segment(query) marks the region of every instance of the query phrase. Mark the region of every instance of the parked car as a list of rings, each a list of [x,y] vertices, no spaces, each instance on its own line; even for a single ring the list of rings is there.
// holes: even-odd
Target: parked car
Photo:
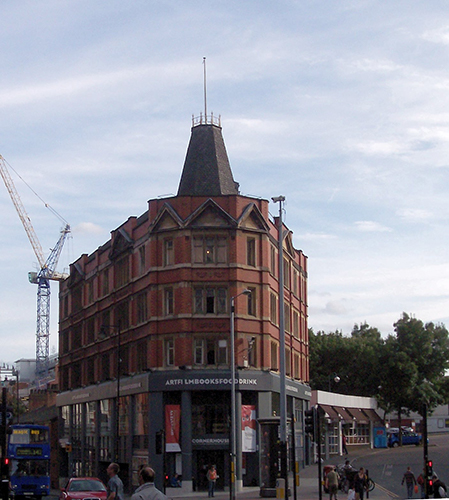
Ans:
[[[402,444],[405,445],[416,445],[416,446],[420,445],[422,441],[422,437],[421,435],[409,430],[402,430]],[[389,433],[388,440],[388,447],[395,447],[399,446],[399,432],[394,433]]]
[[[106,500],[107,496],[107,490],[105,485],[100,479],[92,477],[77,477],[70,479],[65,487],[61,489],[60,500],[83,500],[88,498],[91,500]]]

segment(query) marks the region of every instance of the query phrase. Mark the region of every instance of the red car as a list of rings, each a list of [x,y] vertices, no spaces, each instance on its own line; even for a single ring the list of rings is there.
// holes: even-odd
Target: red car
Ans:
[[[107,490],[104,484],[100,479],[91,477],[77,477],[69,479],[69,480],[65,488],[61,488],[60,500],[106,500],[107,496]]]

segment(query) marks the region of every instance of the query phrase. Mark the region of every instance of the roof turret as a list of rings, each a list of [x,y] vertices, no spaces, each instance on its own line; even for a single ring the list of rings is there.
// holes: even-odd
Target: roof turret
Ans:
[[[178,196],[208,196],[231,195],[239,194],[239,184],[234,181],[222,134],[220,119],[216,119],[213,115],[207,116],[200,115],[200,117],[192,120],[191,136],[178,189]]]

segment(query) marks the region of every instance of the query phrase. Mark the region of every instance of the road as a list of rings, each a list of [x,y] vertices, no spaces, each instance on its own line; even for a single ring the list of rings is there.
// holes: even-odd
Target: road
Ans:
[[[396,498],[405,498],[405,486],[401,486],[402,477],[408,465],[417,477],[422,470],[424,462],[423,451],[423,446],[416,446],[410,445],[399,448],[383,449],[376,449],[362,455],[357,453],[357,449],[351,449],[348,457],[355,467],[364,467],[369,470],[369,474],[374,480],[378,486],[394,494]],[[447,458],[449,451],[449,435],[429,435],[428,456],[433,462],[433,469],[444,482],[449,485],[449,463]]]

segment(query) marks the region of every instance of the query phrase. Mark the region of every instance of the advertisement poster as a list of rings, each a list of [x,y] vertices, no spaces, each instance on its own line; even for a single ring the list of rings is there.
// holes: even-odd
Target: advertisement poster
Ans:
[[[256,429],[257,425],[256,418],[256,407],[253,405],[242,405],[242,445],[242,452],[256,452],[257,443],[256,434]]]
[[[180,436],[180,416],[181,412],[180,405],[165,405],[165,424],[166,446],[166,452],[181,452],[179,440]]]

